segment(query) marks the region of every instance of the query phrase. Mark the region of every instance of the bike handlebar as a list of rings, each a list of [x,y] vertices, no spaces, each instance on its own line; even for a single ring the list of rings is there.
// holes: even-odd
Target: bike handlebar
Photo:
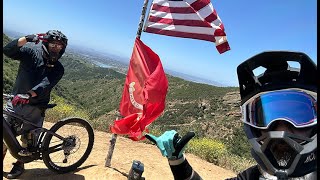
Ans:
[[[39,105],[37,106],[40,108],[42,108],[49,109],[54,107],[58,105],[54,103],[53,104]],[[3,94],[3,99],[7,100],[11,100],[14,96],[15,95],[7,94]]]
[[[3,99],[8,100],[12,99],[14,96],[15,95],[7,94],[3,94]]]

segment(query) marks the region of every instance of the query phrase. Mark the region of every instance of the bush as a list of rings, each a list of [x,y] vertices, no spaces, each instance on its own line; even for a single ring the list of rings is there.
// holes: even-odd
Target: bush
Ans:
[[[218,141],[211,139],[207,138],[204,138],[200,139],[193,139],[188,143],[188,147],[185,151],[196,155],[204,159],[209,162],[216,164],[220,163],[219,162],[219,158],[223,156],[223,155],[227,153],[227,150],[224,144]]]
[[[241,128],[234,130],[234,135],[231,140],[227,142],[227,147],[229,152],[238,156],[246,158],[251,158],[251,154],[250,152],[251,148],[250,144],[247,139],[244,130]]]
[[[59,120],[69,117],[77,117],[89,120],[89,116],[86,112],[75,107],[71,105],[66,103],[64,99],[60,97],[53,94],[52,95],[50,103],[54,103],[58,105],[57,106],[51,109],[48,109],[46,112],[46,119],[44,120],[51,122],[56,122]]]
[[[227,153],[222,155],[219,159],[219,161],[217,165],[224,168],[229,169],[236,173],[237,174],[252,166],[256,164],[255,160],[252,158],[247,158],[238,156],[229,152]]]
[[[186,148],[186,152],[193,154],[207,161],[216,165],[233,171],[236,173],[238,173],[254,165],[255,161],[251,158],[247,158],[238,156],[229,152],[228,151],[226,146],[221,142],[213,139],[206,138],[202,138],[200,139],[193,139],[188,143],[188,147]]]

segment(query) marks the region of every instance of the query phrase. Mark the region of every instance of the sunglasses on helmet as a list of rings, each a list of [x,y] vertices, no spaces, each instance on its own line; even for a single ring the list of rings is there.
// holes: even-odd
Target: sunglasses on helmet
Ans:
[[[260,129],[267,129],[272,122],[279,120],[284,120],[292,124],[297,128],[309,127],[317,124],[317,93],[309,91],[298,89],[288,89],[284,90],[272,91],[260,93],[254,96],[247,101],[241,106],[242,116],[242,121],[247,124],[253,127]]]
[[[50,43],[47,45],[51,48],[56,48],[61,49],[65,46],[64,45],[55,43]]]

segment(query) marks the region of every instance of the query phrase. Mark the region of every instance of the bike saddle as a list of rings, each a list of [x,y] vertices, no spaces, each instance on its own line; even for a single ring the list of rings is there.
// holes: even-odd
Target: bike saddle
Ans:
[[[52,108],[58,105],[56,104],[48,104],[46,107],[47,109]]]
[[[37,107],[44,109],[49,109],[54,107],[58,105],[56,104],[48,104],[46,105],[41,105]]]

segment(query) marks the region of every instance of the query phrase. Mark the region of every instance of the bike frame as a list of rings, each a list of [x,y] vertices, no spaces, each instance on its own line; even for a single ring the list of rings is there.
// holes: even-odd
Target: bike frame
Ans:
[[[18,142],[17,138],[12,131],[12,130],[8,122],[3,118],[3,139],[12,156],[18,160],[23,162],[26,163],[39,159],[41,159],[41,156],[43,152],[50,151],[55,152],[53,151],[58,151],[61,149],[55,149],[60,146],[60,144],[52,147],[46,150],[41,147],[42,140],[45,136],[47,133],[51,134],[64,141],[66,139],[61,136],[45,128],[37,126],[37,125],[25,119],[20,116],[8,111],[4,110],[3,109],[3,114],[19,119],[24,123],[25,123],[33,125],[33,126],[37,128],[30,131],[40,130],[40,134],[37,143],[35,147],[37,147],[39,151],[38,151],[32,154],[34,155],[28,156],[21,156],[17,153],[24,148]]]

